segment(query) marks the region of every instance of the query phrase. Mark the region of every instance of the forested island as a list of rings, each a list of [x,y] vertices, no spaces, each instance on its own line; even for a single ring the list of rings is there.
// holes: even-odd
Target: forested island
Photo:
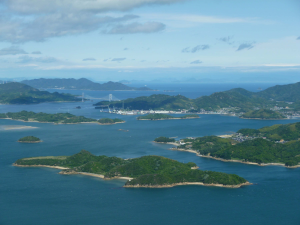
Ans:
[[[20,138],[18,141],[18,142],[23,143],[38,143],[43,141],[41,140],[39,140],[41,139],[33,136],[25,136],[27,137]]]
[[[213,186],[237,188],[246,185],[250,184],[247,180],[234,174],[229,174],[218,172],[198,170],[196,164],[191,162],[187,163],[181,163],[174,160],[159,156],[146,156],[130,159],[124,159],[116,157],[96,156],[87,151],[84,150],[72,156],[53,156],[26,158],[17,160],[14,164],[15,166],[30,167],[47,167],[63,169],[59,174],[80,174],[100,177],[106,179],[115,179],[119,178],[128,180],[123,187],[133,188],[140,187],[152,188],[171,187],[179,185],[198,185]]]
[[[275,111],[274,111],[267,109],[261,109],[259,110],[255,110],[247,112],[240,116],[240,118],[249,119],[254,119],[271,120],[286,119],[287,117],[282,115],[282,114]]]
[[[31,112],[25,111],[20,111],[22,112],[11,113],[13,112],[4,113],[0,113],[0,119],[6,119],[19,120],[25,122],[34,122],[47,123],[64,124],[68,124],[89,123],[109,124],[124,123],[125,121],[119,119],[115,119],[103,118],[99,120],[83,117],[85,116],[76,116],[72,114],[68,113],[62,113],[50,114],[41,112],[37,113],[30,111]]]
[[[200,117],[196,114],[192,114],[186,115],[180,117],[176,117],[166,114],[154,113],[156,114],[150,114],[143,116],[141,116],[137,117],[137,120],[162,120],[179,119],[195,119]]]
[[[3,104],[36,104],[46,102],[76,102],[82,100],[70,94],[63,94],[56,92],[52,93],[45,91],[41,91],[25,84],[14,82],[10,82],[12,83],[0,84],[0,103]]]
[[[256,108],[265,109],[269,109],[275,107],[288,107],[294,110],[300,110],[300,82],[287,85],[278,85],[259,92],[254,92],[248,91],[242,88],[237,88],[222,92],[217,92],[207,96],[202,96],[195,99],[190,99],[181,95],[174,96],[159,94],[126,99],[122,102],[114,101],[113,102],[103,101],[95,104],[95,106],[104,105],[108,105],[111,107],[120,108],[124,107],[130,110],[171,110],[176,111],[184,109],[188,110],[191,112],[198,112],[202,110],[209,111],[217,111],[225,108],[237,113],[251,111]]]
[[[300,122],[283,125],[276,125],[259,129],[242,129],[240,130],[229,138],[223,138],[215,136],[210,136],[194,138],[188,138],[181,140],[180,146],[176,147],[177,150],[193,152],[202,157],[207,157],[220,160],[260,165],[279,165],[291,168],[300,167]]]
[[[120,123],[125,123],[125,121],[117,118],[113,119],[107,118],[101,118],[103,119],[99,119],[98,122],[103,125],[108,125]]]
[[[106,91],[125,90],[131,90],[148,91],[152,90],[150,88],[146,87],[137,88],[128,86],[118,82],[114,82],[110,81],[102,84],[94,82],[85,78],[76,79],[72,78],[66,79],[68,78],[61,78],[51,79],[39,78],[41,79],[25,80],[21,82],[36,88],[53,89],[57,88],[58,89],[67,89],[88,90]]]
[[[162,137],[164,136],[160,137],[159,137],[154,140],[154,142],[159,143],[175,143],[176,140],[174,138]]]

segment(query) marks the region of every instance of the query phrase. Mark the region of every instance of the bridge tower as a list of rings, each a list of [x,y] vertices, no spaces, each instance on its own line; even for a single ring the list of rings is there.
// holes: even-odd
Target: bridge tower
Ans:
[[[109,94],[109,101],[110,103],[113,99],[113,95],[111,94]]]
[[[84,102],[84,92],[82,92],[82,102]]]

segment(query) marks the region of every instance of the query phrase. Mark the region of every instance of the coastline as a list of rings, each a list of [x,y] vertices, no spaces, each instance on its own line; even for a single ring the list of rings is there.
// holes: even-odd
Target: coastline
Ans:
[[[198,119],[201,117],[189,118],[182,118],[174,117],[176,118],[171,118],[157,119],[138,119],[137,117],[137,120],[175,120],[190,119]]]
[[[187,152],[194,153],[198,156],[201,157],[208,158],[225,162],[233,162],[246,164],[260,166],[282,166],[284,167],[293,169],[294,168],[299,168],[300,166],[300,164],[295,166],[285,166],[285,164],[281,163],[263,163],[261,164],[253,162],[247,162],[240,160],[228,160],[220,158],[218,158],[210,156],[203,155],[199,154],[196,150],[189,149],[191,150],[182,149],[172,148],[170,150],[184,151]]]
[[[122,187],[127,188],[169,188],[177,186],[190,185],[194,185],[209,186],[216,187],[233,188],[239,188],[243,186],[246,186],[251,185],[253,184],[248,182],[237,185],[232,185],[214,184],[205,184],[202,182],[181,182],[183,183],[178,183],[162,185],[152,185],[154,186],[148,185],[125,185]]]
[[[48,168],[59,169],[63,170],[70,169],[66,167],[56,166],[40,165],[19,165],[14,163],[11,165],[18,167],[46,167]]]
[[[290,118],[276,118],[270,119],[256,118],[248,118],[238,117],[241,119],[248,119],[261,120],[285,120]]]
[[[44,141],[41,140],[39,141],[18,141],[16,142],[23,143],[40,143]]]
[[[98,122],[99,125],[112,125],[125,123],[126,121],[122,122],[118,122],[112,123],[100,123]]]

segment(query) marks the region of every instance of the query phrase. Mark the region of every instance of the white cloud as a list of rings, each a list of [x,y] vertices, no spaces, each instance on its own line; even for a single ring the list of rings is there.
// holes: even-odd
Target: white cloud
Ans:
[[[52,12],[63,11],[87,11],[98,12],[115,11],[115,10],[119,11],[123,11],[133,9],[133,8],[148,4],[168,4],[172,3],[186,1],[184,0],[50,0],[52,1],[46,0],[7,0],[6,3],[10,9],[16,12],[28,14],[36,14]]]
[[[64,36],[69,35],[76,35],[86,33],[97,30],[105,25],[123,22],[134,19],[139,17],[135,15],[127,15],[119,17],[114,17],[106,16],[100,17],[95,15],[91,13],[71,13],[67,14],[63,13],[55,13],[39,16],[30,20],[14,19],[7,17],[0,17],[0,41],[6,41],[14,43],[19,43],[31,41],[45,41],[47,38]]]

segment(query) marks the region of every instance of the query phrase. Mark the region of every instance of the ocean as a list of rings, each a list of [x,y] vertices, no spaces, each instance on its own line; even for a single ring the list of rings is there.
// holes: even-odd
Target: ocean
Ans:
[[[0,225],[9,225],[22,224],[26,225],[41,224],[45,225],[94,224],[205,224],[213,225],[222,224],[266,224],[279,225],[283,224],[300,225],[300,206],[300,168],[292,169],[276,166],[269,166],[263,167],[229,162],[225,162],[199,157],[192,153],[169,150],[171,146],[153,143],[154,138],[161,136],[175,137],[179,138],[227,134],[243,128],[259,128],[276,124],[299,122],[299,120],[284,120],[276,121],[246,120],[233,117],[218,115],[200,115],[201,119],[189,120],[142,121],[137,121],[135,116],[125,116],[101,113],[92,106],[93,102],[77,103],[46,103],[35,105],[0,105],[0,112],[15,112],[23,110],[51,113],[65,112],[97,119],[105,117],[125,119],[126,123],[108,126],[93,124],[59,125],[44,123],[30,123],[8,120],[0,120],[1,148],[0,161]],[[148,155],[158,155],[174,159],[183,162],[194,162],[203,170],[210,170],[238,174],[254,184],[237,189],[197,186],[180,186],[171,188],[155,189],[130,189],[122,188],[125,180],[112,180],[106,181],[99,178],[76,175],[58,175],[59,170],[47,168],[22,168],[11,166],[17,159],[25,157],[71,155],[77,153],[83,149],[87,150],[96,155],[116,156],[123,158],[130,158]],[[175,90],[164,94],[181,94],[190,98],[194,98],[216,92],[242,86],[237,84],[214,84],[206,85],[187,84],[183,85],[167,85],[159,87],[160,90]],[[154,92],[129,91],[109,92],[84,91],[88,95],[100,98],[111,93],[120,99],[160,93],[160,91]],[[30,135],[36,136],[42,139],[43,143],[31,144],[18,143],[17,139]],[[255,92],[259,86],[264,89],[274,84],[244,84],[244,88]],[[33,126],[37,129],[5,130],[1,127],[10,125]],[[79,95],[82,91],[74,90],[65,92]],[[118,131],[119,129],[130,130],[127,132]],[[83,109],[75,109],[79,104]]]

